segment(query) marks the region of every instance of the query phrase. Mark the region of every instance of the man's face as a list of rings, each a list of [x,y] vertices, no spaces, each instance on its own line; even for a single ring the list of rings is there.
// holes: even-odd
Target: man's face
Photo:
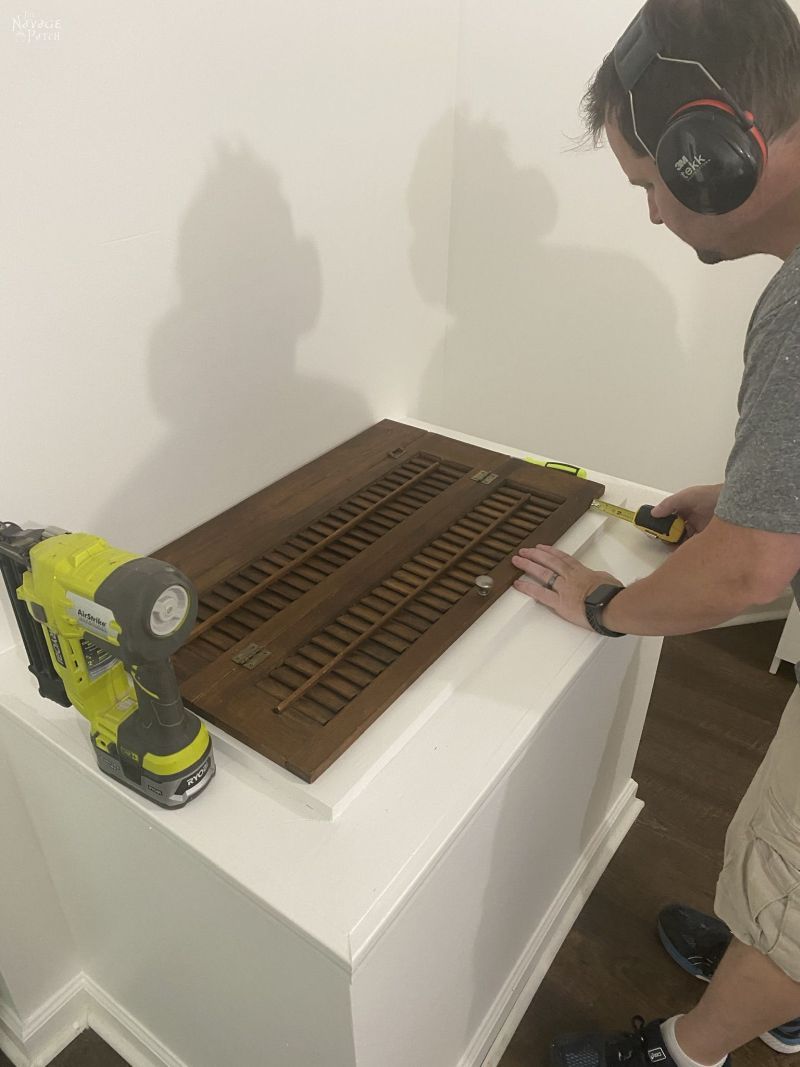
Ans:
[[[669,230],[694,249],[702,263],[715,264],[750,254],[739,247],[741,235],[740,220],[741,209],[725,216],[706,216],[695,213],[682,205],[667,188],[650,156],[636,154],[613,121],[609,121],[606,126],[607,140],[630,183],[646,191],[650,220],[655,225],[666,225]]]

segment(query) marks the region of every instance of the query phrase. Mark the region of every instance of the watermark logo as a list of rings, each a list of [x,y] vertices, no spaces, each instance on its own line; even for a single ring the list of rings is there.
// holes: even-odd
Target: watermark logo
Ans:
[[[59,42],[61,38],[62,24],[61,18],[45,17],[31,11],[24,11],[23,14],[12,16],[12,31],[16,39],[21,43],[29,45],[51,45]]]
[[[684,179],[691,180],[711,161],[698,152],[692,158],[685,155],[675,163],[675,168],[681,175]]]

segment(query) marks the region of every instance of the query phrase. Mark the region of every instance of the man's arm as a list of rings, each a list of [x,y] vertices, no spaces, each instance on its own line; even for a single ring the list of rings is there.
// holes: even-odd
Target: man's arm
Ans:
[[[768,603],[780,596],[800,568],[800,534],[775,533],[734,525],[715,516],[703,532],[692,537],[649,577],[633,584],[615,597],[603,612],[603,625],[612,630],[630,634],[666,636],[700,631],[735,617],[753,605]]]

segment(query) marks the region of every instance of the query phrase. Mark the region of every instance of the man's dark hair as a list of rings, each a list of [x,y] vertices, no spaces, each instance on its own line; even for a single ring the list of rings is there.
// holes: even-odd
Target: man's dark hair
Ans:
[[[662,46],[663,55],[700,62],[743,109],[752,111],[768,142],[790,129],[800,118],[800,22],[786,0],[647,0],[644,13]],[[634,89],[637,124],[641,138],[653,151],[671,115],[682,105],[698,98],[721,99],[719,94],[698,69],[654,60]],[[646,154],[634,133],[629,98],[617,75],[612,52],[605,59],[583,98],[582,112],[588,133],[597,146],[607,121],[612,119],[629,145],[640,155]]]

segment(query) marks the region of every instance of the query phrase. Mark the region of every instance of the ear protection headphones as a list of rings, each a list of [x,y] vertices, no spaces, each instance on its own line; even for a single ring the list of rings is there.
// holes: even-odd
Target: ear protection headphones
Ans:
[[[634,133],[649,156],[653,159],[664,182],[675,197],[691,211],[706,215],[722,215],[739,208],[752,195],[764,170],[768,155],[766,140],[756,125],[753,113],[743,110],[732,97],[699,62],[664,56],[661,44],[642,9],[615,46],[613,56],[617,73],[624,88],[629,94]],[[647,69],[656,60],[698,67],[723,99],[699,99],[688,102],[673,112],[653,151],[642,139],[637,129],[633,90]]]

